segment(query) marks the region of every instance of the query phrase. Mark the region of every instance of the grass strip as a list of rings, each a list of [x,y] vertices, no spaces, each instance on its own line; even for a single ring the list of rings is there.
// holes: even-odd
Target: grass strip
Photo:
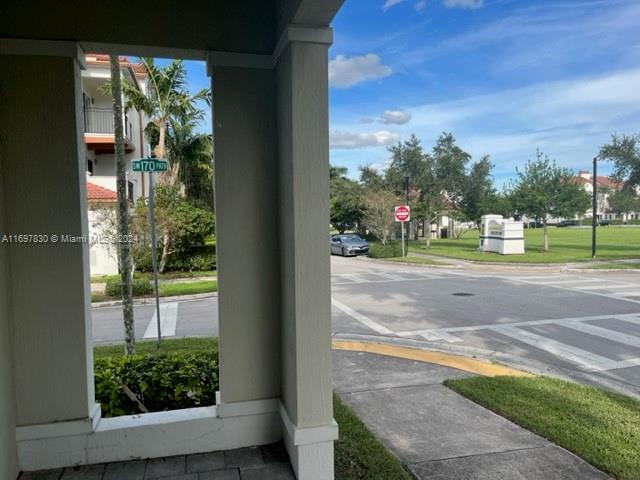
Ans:
[[[548,377],[521,378],[509,377],[474,377],[463,379],[445,381],[445,385],[464,396],[527,429],[567,449],[618,480],[640,480],[640,402],[627,396]]]
[[[334,396],[334,416],[340,430],[340,438],[335,443],[335,480],[412,480],[411,476],[406,472],[399,460],[382,445],[348,406],[343,403],[335,393]]]

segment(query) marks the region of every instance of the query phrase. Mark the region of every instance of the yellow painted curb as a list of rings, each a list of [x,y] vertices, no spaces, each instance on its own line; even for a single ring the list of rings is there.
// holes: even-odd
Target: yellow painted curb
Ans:
[[[504,366],[499,364],[495,364],[472,358],[431,351],[422,350],[417,348],[403,347],[388,344],[342,340],[332,340],[332,348],[335,350],[341,350],[372,353],[393,357],[430,363],[453,368],[467,372],[489,377],[500,376],[534,377],[535,375],[519,370]]]

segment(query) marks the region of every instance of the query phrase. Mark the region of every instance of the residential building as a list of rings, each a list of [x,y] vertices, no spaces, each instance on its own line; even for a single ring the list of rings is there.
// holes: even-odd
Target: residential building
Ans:
[[[115,201],[103,201],[105,196],[116,198],[116,171],[114,127],[112,97],[110,93],[104,91],[104,87],[111,79],[110,60],[109,55],[99,54],[85,54],[86,69],[81,72],[84,138],[89,212],[90,267],[91,275],[110,275],[118,273],[118,267],[114,243],[109,240],[109,235],[113,236],[115,232],[106,231],[105,216],[105,209],[115,209]],[[145,196],[145,179],[143,173],[131,171],[131,161],[144,156],[145,148],[144,128],[148,122],[144,113],[133,108],[123,111],[123,121],[125,141],[125,156],[127,164],[127,196],[131,203],[141,196]],[[146,91],[147,84],[146,70],[142,64],[129,62],[128,57],[120,56],[121,74],[142,91]],[[92,198],[92,192],[100,195],[100,199]]]
[[[623,222],[640,219],[640,212],[631,212],[623,214],[618,214],[611,209],[609,202],[609,198],[611,194],[622,189],[624,185],[623,182],[619,182],[610,177],[602,176],[596,176],[597,196],[597,210],[596,215],[599,220],[622,220]],[[577,176],[573,177],[573,181],[582,186],[589,195],[593,195],[593,176],[589,170],[581,170]],[[593,218],[593,208],[591,205],[584,216],[589,218]]]

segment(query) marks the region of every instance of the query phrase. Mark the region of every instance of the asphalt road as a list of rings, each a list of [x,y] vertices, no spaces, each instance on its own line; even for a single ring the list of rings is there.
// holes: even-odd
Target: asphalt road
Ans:
[[[332,329],[334,336],[365,338],[384,336],[386,341],[409,345],[423,345],[440,350],[483,357],[539,371],[595,383],[640,396],[640,274],[629,272],[558,273],[538,272],[486,272],[399,265],[375,262],[362,258],[332,257]],[[216,335],[218,331],[217,296],[204,299],[163,303],[161,313],[163,336],[174,337]],[[122,316],[120,307],[93,308],[94,339],[97,343],[122,341]],[[153,306],[137,306],[135,310],[137,338],[154,338],[157,332]]]

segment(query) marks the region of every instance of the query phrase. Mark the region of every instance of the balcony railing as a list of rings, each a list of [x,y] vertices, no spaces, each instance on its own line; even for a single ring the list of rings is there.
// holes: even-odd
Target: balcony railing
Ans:
[[[86,133],[114,134],[113,110],[109,108],[103,108],[85,107],[84,112],[84,129]]]
[[[110,108],[84,107],[84,129],[85,133],[104,134],[114,134],[113,110]],[[129,121],[128,115],[125,115],[124,122],[124,134],[127,139],[131,138],[131,131],[132,127]]]

